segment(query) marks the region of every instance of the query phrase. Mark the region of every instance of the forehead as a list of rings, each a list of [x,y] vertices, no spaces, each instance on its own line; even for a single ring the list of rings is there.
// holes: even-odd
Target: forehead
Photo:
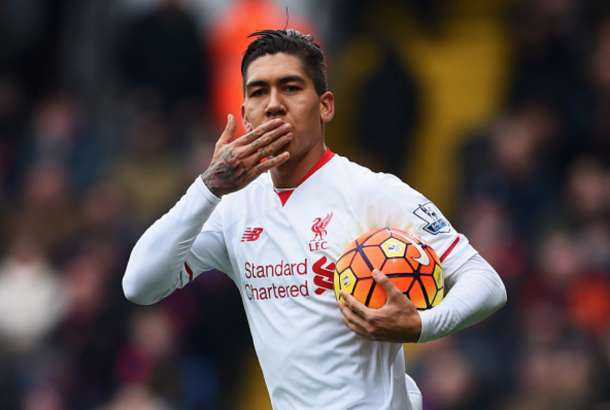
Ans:
[[[256,81],[263,81],[270,82],[275,79],[279,79],[291,76],[297,75],[309,80],[302,63],[299,57],[282,53],[271,55],[266,55],[258,58],[251,63],[246,72],[246,84]]]

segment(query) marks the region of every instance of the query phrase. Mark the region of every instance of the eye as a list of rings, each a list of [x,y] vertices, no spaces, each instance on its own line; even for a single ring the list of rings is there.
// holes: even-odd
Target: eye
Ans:
[[[263,89],[256,89],[250,93],[250,96],[251,98],[263,96],[265,92],[265,90]]]
[[[284,87],[284,91],[289,92],[296,92],[300,90],[301,88],[301,87],[294,85],[287,85]]]

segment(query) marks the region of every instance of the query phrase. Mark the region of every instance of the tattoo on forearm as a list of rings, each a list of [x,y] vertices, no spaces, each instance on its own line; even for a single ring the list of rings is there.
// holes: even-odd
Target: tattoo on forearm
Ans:
[[[208,169],[202,176],[203,181],[210,190],[215,191],[231,189],[236,188],[246,180],[247,176],[247,171],[242,161],[236,158],[230,150],[226,150],[219,157]]]

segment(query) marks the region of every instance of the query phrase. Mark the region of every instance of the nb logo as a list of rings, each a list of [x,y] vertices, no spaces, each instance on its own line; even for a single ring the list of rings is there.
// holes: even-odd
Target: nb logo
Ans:
[[[259,239],[263,230],[263,228],[259,227],[255,227],[253,228],[247,227],[241,239],[241,242],[248,241],[255,241]]]

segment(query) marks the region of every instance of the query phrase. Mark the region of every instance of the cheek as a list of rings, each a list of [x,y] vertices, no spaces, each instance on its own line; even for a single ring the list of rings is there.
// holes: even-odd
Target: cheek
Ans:
[[[248,132],[252,131],[254,129],[258,126],[260,125],[260,121],[256,116],[251,113],[247,113],[245,114],[246,118],[246,121],[244,121],[244,129]]]
[[[251,124],[255,127],[254,123],[260,122],[262,117],[264,117],[264,110],[261,106],[261,104],[256,104],[251,101],[249,103],[247,102],[244,107],[245,115]]]
[[[317,106],[316,106],[307,111],[307,126],[310,131],[316,131],[320,129],[321,120],[320,116],[320,112]]]

